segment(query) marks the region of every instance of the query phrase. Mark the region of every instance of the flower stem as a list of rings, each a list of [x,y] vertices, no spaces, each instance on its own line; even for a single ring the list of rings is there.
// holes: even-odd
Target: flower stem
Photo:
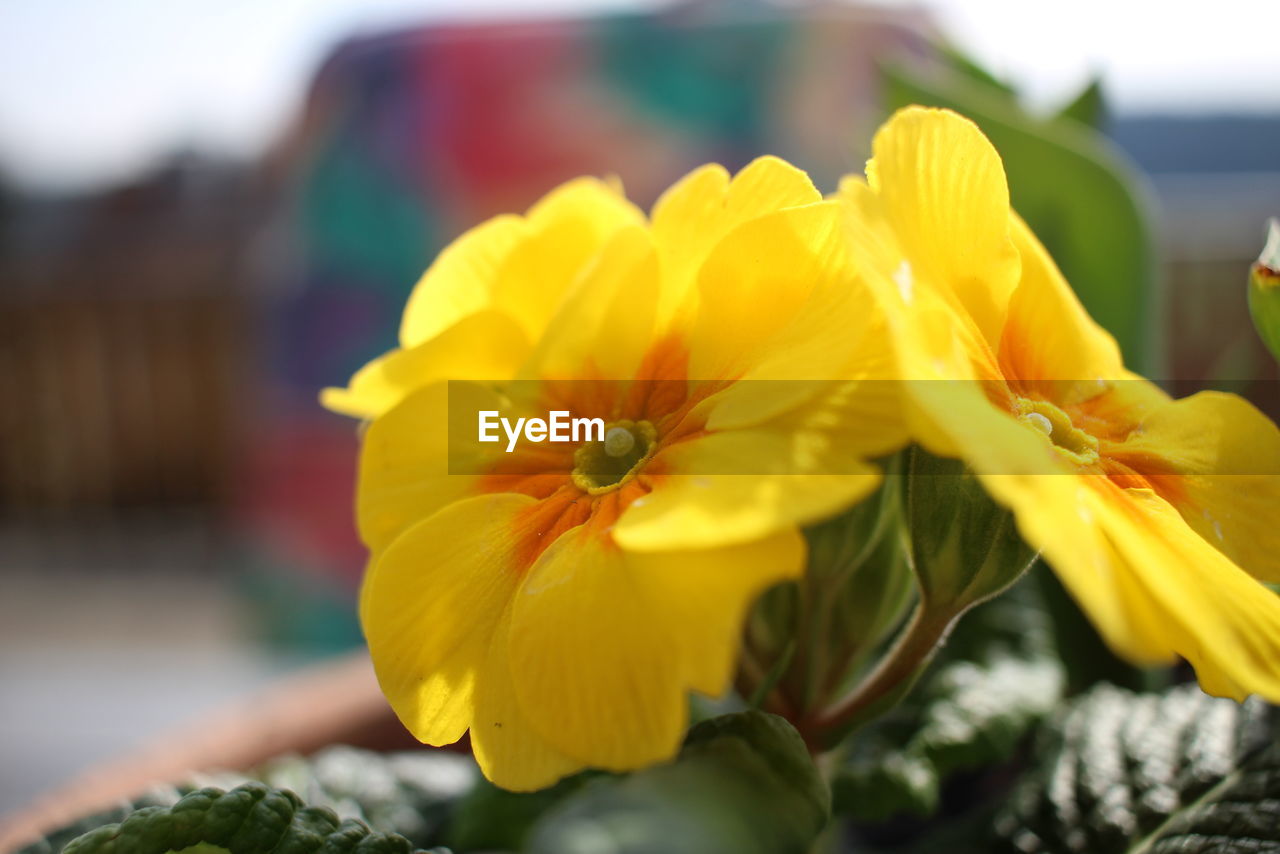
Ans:
[[[859,725],[891,708],[911,689],[954,624],[957,615],[950,610],[933,610],[920,603],[916,607],[908,624],[879,664],[850,692],[809,721],[805,721],[802,730],[808,742],[820,747],[830,747]]]

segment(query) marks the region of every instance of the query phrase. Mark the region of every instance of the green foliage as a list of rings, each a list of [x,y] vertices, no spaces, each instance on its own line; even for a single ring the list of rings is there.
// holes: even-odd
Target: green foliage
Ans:
[[[185,795],[204,787],[230,789],[248,782],[263,783],[272,788],[292,790],[308,805],[332,809],[340,818],[362,821],[378,832],[403,836],[420,849],[440,845],[453,820],[456,802],[475,787],[480,773],[468,756],[438,751],[420,751],[385,754],[336,745],[307,758],[291,755],[276,758],[247,773],[224,772],[194,775],[192,780],[180,786],[156,786],[139,798],[79,820],[22,849],[15,854],[59,854],[69,840],[103,825],[121,822],[135,811],[149,807],[171,807]]]
[[[1194,685],[1181,685],[1161,694],[1139,694],[1103,685],[1077,700],[1044,734],[1038,755],[1044,758],[1037,770],[1022,781],[994,822],[995,842],[982,850],[1023,854],[1076,851],[1085,854],[1180,854],[1280,851],[1280,748],[1273,709],[1255,700],[1243,705],[1207,696]]]
[[[798,734],[783,719],[753,710],[724,716],[698,724],[690,731],[678,760],[624,777],[596,779],[546,815],[534,828],[527,850],[536,854],[740,854],[804,854],[827,822],[830,796]]]
[[[125,802],[115,807],[85,816],[67,825],[56,828],[45,836],[17,850],[14,854],[60,854],[67,843],[80,836],[106,825],[121,822],[137,809],[152,806],[168,806],[178,799],[177,793],[171,798],[162,793],[157,797],[149,795],[135,802]]]
[[[356,854],[410,854],[414,847],[403,836],[373,832],[362,821],[339,819],[333,811],[322,807],[306,807],[293,792],[272,788],[260,783],[247,783],[229,791],[210,787],[188,793],[170,807],[147,807],[136,811],[119,823],[106,825],[76,838],[65,846],[63,854],[166,854],[170,852],[190,852],[194,854]]]
[[[282,757],[254,771],[255,776],[303,793],[312,807],[292,792],[254,781],[225,792],[218,788],[158,791],[151,799],[170,805],[104,813],[56,833],[22,854],[58,854],[66,839],[97,826],[66,849],[69,854],[266,854],[408,854],[415,846],[448,845],[438,851],[531,851],[563,854],[578,851],[768,854],[805,851],[827,822],[831,796],[797,733],[781,717],[746,711],[704,721],[691,729],[678,760],[622,778],[587,772],[539,793],[506,793],[481,779],[469,758],[435,751],[382,755],[340,746],[309,759]],[[244,779],[238,775],[219,775],[230,783]]]
[[[919,583],[923,606],[950,619],[972,605],[990,598],[1010,586],[1027,570],[1036,554],[1021,539],[1009,510],[996,504],[962,461],[935,457],[917,446],[909,451],[908,476],[906,480],[906,514],[910,533],[912,561]]]
[[[448,845],[458,852],[522,850],[532,828],[541,816],[596,775],[587,773],[564,780],[550,788],[534,792],[510,792],[497,787],[482,778],[478,780],[475,786],[455,804],[446,839]]]
[[[879,822],[903,813],[927,816],[937,810],[941,784],[953,774],[1008,759],[1033,726],[1049,713],[1061,699],[1064,680],[1036,586],[1024,583],[1002,596],[976,608],[961,620],[951,639],[913,694],[890,714],[858,732],[850,740],[833,782],[836,812],[861,820]]]
[[[776,687],[789,709],[799,715],[821,705],[862,666],[899,623],[913,601],[914,580],[901,545],[901,462],[896,456],[885,462],[886,478],[876,493],[843,513],[803,530],[809,551],[805,572],[797,581],[774,587],[759,598],[747,623],[744,658],[766,675],[762,680],[756,676],[755,695],[746,699],[757,702]]]
[[[1091,128],[1097,128],[1101,126],[1105,116],[1105,103],[1103,98],[1100,79],[1095,78],[1068,104],[1059,111],[1058,118],[1072,120]]]
[[[976,122],[1002,156],[1014,206],[1041,239],[1094,318],[1117,337],[1129,364],[1140,371],[1159,374],[1161,346],[1159,338],[1161,310],[1156,284],[1156,262],[1149,223],[1147,193],[1137,173],[1121,152],[1092,127],[1103,113],[1098,85],[1094,82],[1058,116],[1038,119],[1021,109],[1007,87],[955,53],[940,74],[928,75],[901,66],[885,69],[887,106],[894,109],[914,103],[953,109]]]
[[[362,820],[375,830],[402,835],[419,847],[439,845],[452,819],[454,803],[472,789],[480,778],[474,762],[466,755],[434,751],[423,751],[383,754],[337,745],[308,758],[289,756],[277,758],[252,771],[252,777],[271,786],[297,792],[307,804],[332,808],[340,817]],[[226,783],[231,786],[242,781],[233,779]]]

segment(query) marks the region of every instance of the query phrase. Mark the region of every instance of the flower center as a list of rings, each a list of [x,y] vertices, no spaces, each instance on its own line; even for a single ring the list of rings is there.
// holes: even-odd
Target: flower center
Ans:
[[[603,441],[594,441],[581,445],[574,454],[573,482],[587,493],[597,495],[617,489],[634,477],[653,453],[656,443],[656,430],[649,421],[619,420],[606,426]]]
[[[1016,413],[1019,420],[1041,433],[1050,441],[1056,450],[1070,461],[1079,465],[1089,465],[1097,461],[1099,443],[1096,437],[1074,426],[1069,416],[1060,408],[1049,402],[1019,398],[1016,404]]]

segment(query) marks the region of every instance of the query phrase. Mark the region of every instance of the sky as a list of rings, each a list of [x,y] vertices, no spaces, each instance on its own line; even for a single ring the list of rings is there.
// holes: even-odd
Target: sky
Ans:
[[[249,158],[261,153],[292,119],[314,70],[334,43],[354,32],[465,17],[575,13],[668,5],[664,0],[111,0],[4,0],[0,5],[0,170],[24,185],[77,190],[122,179],[182,146],[225,156]],[[1114,107],[1125,112],[1280,112],[1280,52],[1257,37],[1280,32],[1280,1],[1214,0],[1206,5],[1135,0],[1074,0],[1070,3],[1013,0],[877,0],[884,5],[922,5],[930,9],[955,42],[993,70],[1018,82],[1033,105],[1048,105],[1080,87],[1094,73],[1102,74]]]

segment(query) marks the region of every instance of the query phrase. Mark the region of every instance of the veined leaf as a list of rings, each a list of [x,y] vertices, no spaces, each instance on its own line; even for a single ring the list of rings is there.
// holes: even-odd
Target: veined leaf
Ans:
[[[69,841],[101,826],[120,823],[133,813],[147,807],[171,807],[186,795],[202,788],[232,789],[245,783],[264,783],[269,787],[297,792],[307,805],[332,809],[339,818],[363,821],[374,830],[404,836],[416,846],[440,845],[445,829],[450,826],[457,802],[469,791],[480,775],[469,757],[437,751],[418,751],[384,754],[338,745],[306,758],[292,755],[279,756],[246,773],[232,772],[197,773],[180,786],[156,786],[137,799],[78,820],[19,850],[16,854],[58,854]]]
[[[1280,851],[1280,757],[1272,708],[1256,700],[1243,704],[1206,695],[1193,685],[1180,685],[1162,694],[1140,694],[1102,685],[1076,701],[1046,733],[1039,754],[1045,758],[1040,768],[1021,783],[994,822],[996,841],[988,850],[1024,854],[1077,851],[1083,854],[1237,854]]]
[[[76,838],[63,849],[64,854],[167,854],[174,851],[195,854],[393,854],[409,854],[415,849],[403,836],[373,832],[360,820],[341,820],[328,808],[304,806],[300,798],[290,791],[274,789],[260,783],[249,783],[228,791],[210,787],[189,793],[170,807],[146,807],[133,813],[119,823],[106,825]]]

